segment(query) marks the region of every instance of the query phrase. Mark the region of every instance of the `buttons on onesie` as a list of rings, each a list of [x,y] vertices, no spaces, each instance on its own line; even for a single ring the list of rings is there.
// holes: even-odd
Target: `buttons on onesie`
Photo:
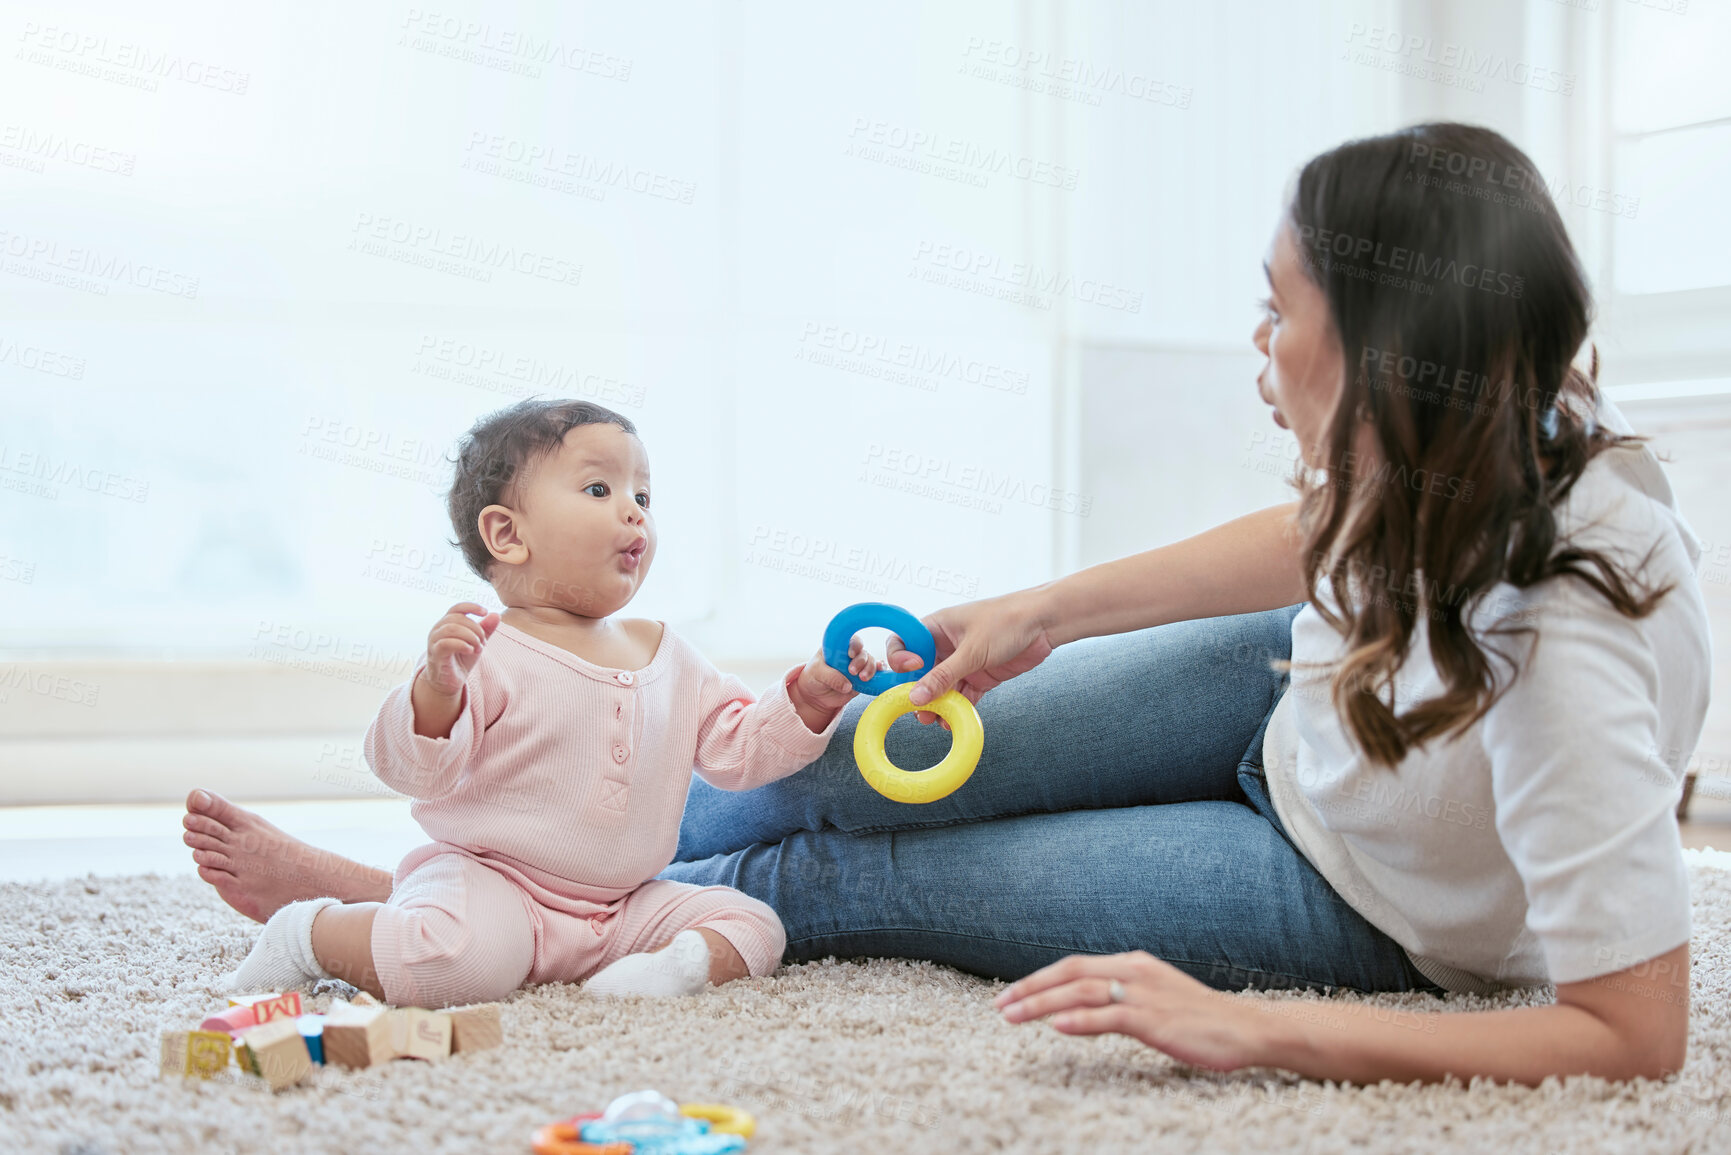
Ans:
[[[634,672],[620,670],[612,673],[612,679],[620,688],[616,693],[614,708],[613,741],[610,748],[611,757],[616,769],[607,772],[603,800],[603,807],[622,812],[626,809],[629,789],[631,750],[632,719],[627,717],[626,707],[633,704],[631,687],[636,680]]]

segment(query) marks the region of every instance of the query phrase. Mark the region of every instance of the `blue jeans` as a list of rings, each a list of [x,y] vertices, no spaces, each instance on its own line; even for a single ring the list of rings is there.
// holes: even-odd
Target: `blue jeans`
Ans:
[[[924,958],[990,977],[1017,978],[1072,953],[1147,951],[1219,989],[1290,987],[1373,991],[1438,990],[1413,968],[1400,947],[1346,904],[1289,841],[1268,797],[1262,766],[1262,732],[1286,681],[1269,663],[1288,656],[1293,609],[1183,623],[1064,645],[1035,669],[988,693],[978,704],[987,740],[974,775],[954,794],[925,806],[894,803],[869,789],[853,763],[853,730],[865,701],[851,702],[825,753],[800,773],[753,791],[730,794],[693,780],[675,863],[659,876],[688,883],[730,885],[771,905],[786,924],[789,962],[834,955]],[[909,769],[935,764],[948,748],[948,732],[907,718],[892,726],[887,747],[892,762]]]

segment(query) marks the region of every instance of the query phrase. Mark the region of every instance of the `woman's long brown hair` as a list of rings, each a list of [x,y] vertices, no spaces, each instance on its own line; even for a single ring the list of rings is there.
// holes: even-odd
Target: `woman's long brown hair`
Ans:
[[[1345,356],[1345,388],[1327,434],[1326,466],[1301,482],[1300,526],[1305,540],[1305,578],[1313,606],[1347,639],[1342,659],[1333,668],[1330,696],[1367,758],[1392,768],[1416,745],[1464,730],[1481,718],[1518,673],[1507,653],[1474,634],[1467,624],[1492,588],[1505,581],[1520,590],[1548,580],[1581,580],[1630,618],[1647,615],[1670,587],[1647,590],[1621,561],[1559,539],[1555,510],[1596,454],[1631,441],[1595,424],[1597,353],[1589,375],[1571,365],[1589,330],[1591,298],[1584,274],[1551,198],[1531,161],[1504,137],[1486,128],[1438,122],[1344,145],[1309,162],[1299,175],[1288,216],[1308,274],[1325,293]],[[1392,679],[1406,659],[1421,615],[1443,690],[1396,714]],[[1536,625],[1516,623],[1489,630],[1496,635],[1540,635]]]

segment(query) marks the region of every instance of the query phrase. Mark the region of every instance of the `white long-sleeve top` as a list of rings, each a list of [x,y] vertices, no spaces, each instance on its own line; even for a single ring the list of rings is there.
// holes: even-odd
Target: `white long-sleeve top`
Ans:
[[[1505,584],[1491,591],[1472,620],[1478,630],[1498,619],[1536,628],[1536,645],[1493,640],[1523,662],[1520,675],[1484,718],[1459,735],[1413,751],[1392,771],[1363,759],[1331,704],[1326,670],[1305,665],[1339,657],[1343,639],[1308,605],[1292,622],[1293,681],[1271,717],[1263,751],[1271,798],[1293,841],[1343,899],[1402,946],[1419,970],[1446,989],[1463,991],[1579,981],[1631,967],[1689,941],[1690,923],[1687,880],[1674,813],[1685,766],[1700,735],[1709,696],[1710,644],[1705,608],[1695,574],[1700,545],[1678,513],[1664,472],[1647,447],[1605,451],[1590,462],[1558,511],[1559,539],[1606,551],[1654,585],[1674,586],[1649,616],[1631,620],[1582,582],[1565,576],[1519,591]],[[1421,618],[1411,653],[1395,679],[1397,712],[1440,690]],[[1610,428],[1629,431],[1619,413],[1605,402],[1598,418]],[[1397,585],[1377,596],[1406,597]]]

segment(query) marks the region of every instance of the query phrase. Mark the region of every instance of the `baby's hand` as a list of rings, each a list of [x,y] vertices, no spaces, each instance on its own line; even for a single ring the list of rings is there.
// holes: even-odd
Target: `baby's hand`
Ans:
[[[817,655],[807,663],[789,690],[796,709],[804,705],[814,712],[814,718],[807,718],[808,723],[820,717],[825,721],[811,728],[821,730],[829,718],[857,693],[845,676],[827,665],[820,650]],[[875,670],[875,661],[867,654],[863,660],[871,665],[862,674],[860,659],[857,653],[849,666],[863,677],[869,677]]]
[[[458,603],[436,624],[429,635],[427,664],[422,676],[428,687],[440,695],[453,698],[459,695],[485,644],[500,622],[500,616],[475,603]],[[470,615],[482,615],[478,623]]]
[[[827,664],[821,650],[801,671],[793,689],[806,703],[830,716],[857,694],[847,677]],[[865,650],[861,638],[857,635],[851,639],[849,669],[857,678],[868,681],[886,666]],[[904,651],[897,656],[901,659],[896,665],[902,668],[917,668],[922,664],[916,655]]]

